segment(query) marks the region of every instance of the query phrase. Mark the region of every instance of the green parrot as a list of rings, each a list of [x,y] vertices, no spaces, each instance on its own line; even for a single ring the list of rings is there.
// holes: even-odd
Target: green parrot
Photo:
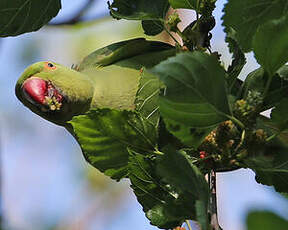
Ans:
[[[80,64],[72,68],[68,68],[59,64],[50,61],[42,62],[38,62],[28,67],[17,81],[15,89],[16,95],[19,100],[33,112],[45,119],[66,128],[77,140],[82,147],[81,142],[75,133],[70,121],[75,117],[85,114],[92,109],[111,109],[121,111],[135,111],[145,118],[155,124],[159,121],[159,114],[157,110],[157,99],[161,86],[161,82],[152,74],[145,70],[150,68],[171,56],[175,55],[176,51],[174,47],[168,44],[156,41],[148,41],[142,38],[138,38],[130,40],[119,42],[97,50],[84,58]],[[83,150],[85,158],[97,168],[103,172],[109,169],[109,165],[104,167],[100,162],[93,162]],[[125,165],[126,158],[121,165]],[[115,176],[118,180],[121,177]]]
[[[175,49],[170,45],[165,43],[154,41],[148,41],[142,38],[138,38],[113,44],[98,50],[85,57],[79,65],[73,68],[68,68],[64,66],[50,61],[42,62],[38,62],[28,67],[21,76],[16,83],[15,92],[18,99],[33,112],[39,115],[45,119],[59,125],[66,127],[73,116],[83,114],[92,108],[109,108],[123,110],[132,110],[136,109],[135,102],[137,92],[140,86],[141,76],[145,68],[152,67],[168,57],[175,54]]]

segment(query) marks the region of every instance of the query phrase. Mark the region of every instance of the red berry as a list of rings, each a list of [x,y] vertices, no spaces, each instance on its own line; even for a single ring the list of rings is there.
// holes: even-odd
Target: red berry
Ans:
[[[206,157],[206,155],[207,155],[205,151],[200,151],[200,158],[202,159]]]

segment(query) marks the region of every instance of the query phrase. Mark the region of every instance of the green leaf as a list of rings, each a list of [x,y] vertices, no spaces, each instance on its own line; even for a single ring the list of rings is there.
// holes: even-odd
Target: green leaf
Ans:
[[[288,6],[288,2],[285,0],[240,0],[229,0],[224,9],[223,24],[225,28],[225,32],[229,28],[233,28],[236,32],[237,40],[242,48],[243,52],[248,52],[252,50],[252,44],[253,38],[259,26],[269,21],[274,19],[278,19],[283,16],[287,14]]]
[[[281,67],[277,72],[277,73],[279,76],[281,78],[285,80],[288,80],[288,65],[285,65]]]
[[[243,167],[248,167],[252,169],[256,174],[255,178],[257,182],[265,185],[274,186],[275,190],[279,192],[288,192],[288,147],[283,143],[281,143],[280,139],[276,138],[271,141],[258,152],[249,153],[249,158],[244,161]]]
[[[195,145],[194,141],[195,137],[193,132],[187,131],[191,128],[211,129],[221,122],[227,120],[226,115],[230,115],[230,111],[225,86],[225,71],[220,65],[215,57],[196,51],[194,52],[187,52],[179,54],[162,62],[150,70],[155,73],[166,86],[165,96],[161,96],[159,100],[160,112],[164,119],[167,129],[183,142],[188,143],[191,138],[191,146]],[[185,135],[189,134],[193,133],[191,137]]]
[[[196,210],[197,218],[203,230],[208,229],[208,218],[207,213],[209,194],[209,188],[204,176],[200,171],[191,161],[190,157],[183,151],[174,151],[170,148],[169,150],[167,147],[165,152],[164,150],[164,155],[159,158],[157,166],[157,170],[158,174],[162,177],[164,181],[174,186],[177,192],[196,201],[195,206]]]
[[[146,35],[155,35],[161,32],[164,28],[164,19],[169,8],[169,4],[168,0],[156,0],[158,1],[150,0],[140,0],[136,1],[132,0],[114,0],[112,4],[108,6],[112,16],[118,19],[137,20],[143,20],[144,22],[142,25]],[[160,27],[158,27],[161,26],[161,30]]]
[[[271,123],[276,127],[280,130],[278,131],[283,131],[288,129],[288,116],[287,118],[288,110],[288,98],[285,98],[281,100],[272,111],[271,114]]]
[[[188,9],[193,9],[195,10],[200,7],[198,5],[197,7],[197,2],[199,5],[199,0],[169,0],[170,5],[175,9],[181,8]]]
[[[195,128],[187,126],[184,124],[180,124],[179,122],[175,122],[174,120],[167,119],[165,118],[164,120],[168,130],[171,133],[180,140],[185,146],[192,147],[196,149],[203,141],[208,134],[214,129],[214,126],[206,128]]]
[[[288,61],[288,13],[287,16],[281,18],[277,20],[272,20],[263,25],[259,27],[254,37],[252,45],[255,53],[255,56],[258,62],[269,74],[271,76],[283,65]]]
[[[119,62],[121,62],[120,65],[122,66],[139,69],[144,66],[150,67],[172,55],[175,53],[173,46],[169,45],[169,44],[157,41],[148,41],[143,38],[136,38],[115,43],[99,49],[86,56],[83,60],[79,65],[78,70],[80,71],[84,71],[88,69],[97,67],[102,66],[107,66]],[[169,51],[166,53],[170,53],[170,55],[162,53],[160,55],[156,53],[161,52],[162,51]],[[125,61],[126,59],[126,63],[122,63],[121,61]],[[146,53],[148,56],[144,57]],[[136,56],[139,58],[135,60]]]
[[[271,212],[267,211],[253,211],[255,212],[250,212],[246,219],[248,230],[260,230],[258,229],[265,230],[270,230],[274,229],[281,230],[286,230],[288,227],[288,221],[277,215]]]
[[[57,15],[61,7],[61,0],[17,0],[19,1],[11,0],[1,0],[0,5],[0,37],[15,36],[25,33],[35,31],[39,29],[44,25],[48,23],[51,19]]]
[[[119,180],[127,175],[128,154],[127,149],[129,147],[141,151],[149,151],[153,150],[156,144],[157,135],[155,127],[151,123],[134,112],[105,109],[92,109],[87,114],[74,117],[71,122],[77,139],[81,147],[86,160],[96,168],[113,179]]]
[[[263,103],[263,107],[262,111],[265,110],[269,109],[275,106],[280,100],[284,98],[288,98],[288,81],[286,80],[288,76],[287,66],[282,66],[273,77],[270,86],[269,90],[266,97],[264,98]],[[245,99],[248,95],[249,91],[256,91],[262,94],[263,95],[268,78],[263,69],[264,68],[259,68],[249,73],[245,80],[243,88],[242,97]]]
[[[156,125],[158,125],[160,113],[159,115],[158,100],[160,91],[163,86],[157,77],[149,72],[145,69],[143,67],[139,84],[139,88],[136,95],[135,106],[136,104],[136,110],[144,117],[152,122]]]
[[[216,0],[169,0],[170,5],[175,9],[181,8],[186,9],[193,9],[197,11],[199,13],[205,15],[211,15],[211,14],[215,7]]]
[[[160,228],[170,229],[181,225],[185,219],[193,218],[195,212],[194,205],[195,201],[191,197],[183,196],[180,194],[175,193],[170,185],[161,182],[155,171],[156,165],[155,161],[151,157],[145,156],[134,151],[129,151],[129,176],[132,188],[147,217],[150,221],[152,225],[155,225]]]
[[[162,21],[152,20],[143,20],[142,23],[142,27],[144,31],[145,34],[150,36],[154,36],[162,32],[164,27],[164,25]]]
[[[235,83],[236,80],[243,68],[246,63],[246,59],[244,54],[241,49],[236,39],[236,32],[232,28],[228,28],[230,29],[227,29],[226,41],[229,45],[229,49],[232,54],[233,54],[233,59],[231,65],[230,64],[227,70],[228,76],[228,84],[229,86]]]

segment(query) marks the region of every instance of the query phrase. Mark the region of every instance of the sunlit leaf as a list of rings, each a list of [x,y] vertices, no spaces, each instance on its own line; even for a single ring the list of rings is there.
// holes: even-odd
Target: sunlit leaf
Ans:
[[[143,68],[139,84],[139,88],[136,95],[135,106],[136,104],[136,110],[140,112],[144,117],[151,121],[156,125],[159,121],[159,113],[158,100],[161,88],[162,87],[163,89],[163,86],[159,80],[156,76],[147,71]]]
[[[133,112],[112,110],[108,109],[92,109],[85,115],[75,116],[71,122],[78,141],[82,149],[84,155],[88,162],[98,169],[114,179],[118,180],[127,175],[128,154],[127,149],[129,147],[141,151],[148,151],[153,150],[156,144],[156,131],[153,125]]]
[[[196,51],[192,53],[188,52],[179,54],[175,57],[170,58],[154,67],[151,71],[155,73],[166,86],[165,95],[159,98],[160,112],[164,119],[167,129],[186,143],[191,139],[191,145],[195,139],[194,132],[189,138],[187,128],[211,128],[223,121],[227,120],[226,115],[230,115],[230,110],[227,97],[225,83],[225,71],[220,65],[215,57]]]

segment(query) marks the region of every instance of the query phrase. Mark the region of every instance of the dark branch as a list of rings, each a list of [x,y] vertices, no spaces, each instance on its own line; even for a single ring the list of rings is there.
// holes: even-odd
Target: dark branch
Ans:
[[[92,19],[86,20],[85,20],[82,18],[83,16],[91,7],[96,1],[94,0],[87,0],[86,4],[81,8],[79,10],[73,17],[65,21],[60,22],[50,23],[47,25],[51,26],[68,25],[72,25],[76,24],[80,22],[87,21],[93,21],[97,19],[102,18],[108,14],[106,12],[104,15],[104,13]]]
[[[210,204],[210,222],[212,229],[213,230],[222,230],[218,222],[217,207],[217,200],[216,183],[216,173],[213,169],[209,175],[209,180],[208,178],[210,190],[211,191]]]

